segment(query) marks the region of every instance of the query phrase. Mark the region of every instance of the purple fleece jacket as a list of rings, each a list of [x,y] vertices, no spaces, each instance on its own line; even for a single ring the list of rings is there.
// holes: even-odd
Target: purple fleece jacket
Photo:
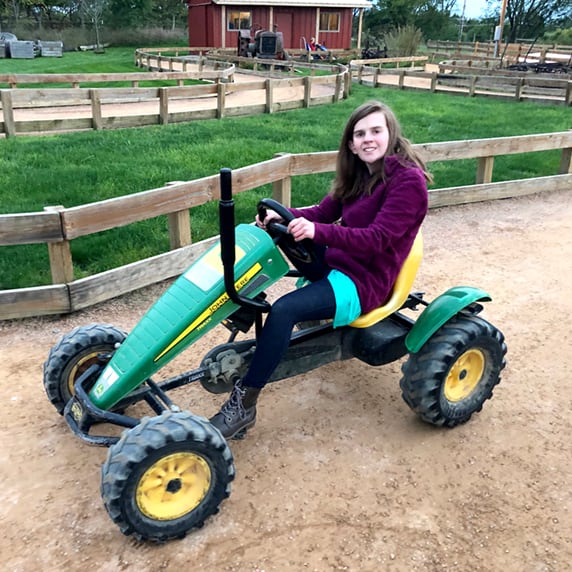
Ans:
[[[375,187],[371,195],[363,195],[350,202],[343,203],[332,198],[329,193],[317,206],[300,209],[288,209],[297,217],[303,217],[315,223],[315,242],[327,246],[325,261],[331,268],[339,270],[351,278],[356,285],[363,314],[380,306],[386,301],[404,261],[408,254],[428,209],[428,196],[426,183],[422,170],[413,165],[404,166],[397,156],[389,156],[384,159],[386,180]],[[340,219],[342,224],[331,224]]]

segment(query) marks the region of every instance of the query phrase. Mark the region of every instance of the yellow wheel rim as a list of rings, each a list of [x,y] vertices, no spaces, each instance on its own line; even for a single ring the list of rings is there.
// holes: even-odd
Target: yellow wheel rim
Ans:
[[[459,402],[467,398],[474,390],[482,378],[485,368],[485,355],[481,350],[475,349],[470,349],[462,354],[453,365],[445,381],[444,390],[444,394],[447,400],[451,402]]]
[[[141,512],[150,518],[157,520],[173,520],[183,516],[195,509],[204,499],[210,487],[211,479],[211,471],[209,465],[202,457],[190,452],[181,452],[169,455],[160,459],[149,468],[140,479],[136,489],[136,501]]]
[[[91,352],[84,356],[75,363],[68,376],[67,385],[70,395],[74,396],[75,392],[74,384],[77,380],[91,365],[97,361],[98,356],[101,352],[101,350],[97,350],[99,351]]]

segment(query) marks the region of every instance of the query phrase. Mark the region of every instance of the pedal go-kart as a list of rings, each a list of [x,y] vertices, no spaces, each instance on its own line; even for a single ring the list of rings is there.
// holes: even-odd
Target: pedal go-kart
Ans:
[[[168,391],[197,381],[210,393],[228,393],[249,365],[257,338],[236,341],[237,333],[262,328],[263,314],[271,309],[263,290],[285,276],[299,276],[286,261],[286,257],[307,259],[314,255],[311,241],[294,242],[285,225],[273,223],[268,233],[254,225],[240,224],[235,229],[230,170],[221,170],[220,241],[178,278],[144,316],[129,335],[111,325],[95,324],[79,327],[64,336],[51,350],[44,365],[44,386],[49,399],[76,435],[89,444],[110,446],[101,474],[101,493],[107,512],[123,533],[143,540],[164,541],[181,537],[218,511],[220,503],[228,496],[235,473],[233,456],[225,439],[207,419],[182,410],[167,396]],[[406,404],[426,422],[450,428],[466,421],[489,399],[505,365],[506,346],[501,332],[479,316],[482,301],[491,300],[486,292],[472,287],[453,287],[428,304],[420,293],[409,293],[421,258],[422,242],[419,235],[401,271],[389,300],[384,306],[358,318],[351,326],[334,329],[330,323],[306,324],[293,332],[289,349],[272,377],[271,382],[300,374],[334,361],[356,358],[372,366],[384,365],[409,354],[402,368],[401,391]],[[209,330],[222,323],[231,331],[228,342],[213,348],[203,357],[199,368],[156,383],[151,376]],[[140,419],[125,415],[126,408],[140,401],[146,402],[154,414]],[[288,221],[292,218],[288,210],[271,199],[263,199],[257,206],[261,215],[270,207]],[[120,437],[93,432],[102,422],[123,428]],[[425,307],[415,322],[402,311]]]

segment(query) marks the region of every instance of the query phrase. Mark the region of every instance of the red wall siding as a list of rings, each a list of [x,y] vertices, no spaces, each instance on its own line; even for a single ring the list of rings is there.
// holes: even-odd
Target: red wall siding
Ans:
[[[208,46],[208,26],[204,24],[207,22],[208,15],[206,10],[207,6],[197,6],[189,10],[188,14],[189,46],[196,47]]]
[[[293,24],[292,45],[287,47],[297,49],[301,49],[305,46],[300,42],[302,37],[308,41],[315,36],[316,22],[316,8],[292,8],[289,10],[293,11]]]
[[[319,32],[319,42],[329,48],[334,49],[349,49],[351,46],[352,18],[352,9],[340,9],[335,11],[341,12],[340,24],[340,28],[339,32]],[[322,10],[323,13],[326,10]]]
[[[204,5],[204,0],[189,0],[189,47],[222,47],[221,36],[221,6],[213,4]],[[311,7],[306,8],[290,7],[274,7],[274,24],[278,23],[277,31],[282,32],[284,36],[285,48],[290,49],[301,49],[303,45],[301,40],[302,36],[308,40],[315,35],[316,25],[316,9]],[[348,8],[342,8],[337,10],[341,15],[339,32],[320,32],[318,40],[323,44],[332,49],[342,49],[351,47],[352,10]],[[270,11],[269,7],[263,6],[252,7],[246,4],[240,6],[227,6],[225,10],[250,10],[252,14],[252,26],[259,26],[265,29],[269,29]],[[225,36],[226,48],[237,48],[238,38],[238,32],[225,30]],[[292,28],[290,29],[281,29],[280,25]]]

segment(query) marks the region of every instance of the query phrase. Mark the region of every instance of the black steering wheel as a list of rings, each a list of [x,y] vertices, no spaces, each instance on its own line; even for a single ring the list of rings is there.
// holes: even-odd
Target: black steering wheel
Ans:
[[[294,240],[293,236],[289,233],[287,225],[295,218],[289,210],[283,205],[273,199],[267,198],[260,200],[257,206],[258,216],[261,221],[265,220],[267,213],[267,209],[273,210],[284,220],[285,224],[274,221],[269,222],[267,226],[268,232],[275,242],[293,263],[300,262],[307,264],[315,262],[317,259],[313,241],[309,239],[304,239],[298,242]]]

